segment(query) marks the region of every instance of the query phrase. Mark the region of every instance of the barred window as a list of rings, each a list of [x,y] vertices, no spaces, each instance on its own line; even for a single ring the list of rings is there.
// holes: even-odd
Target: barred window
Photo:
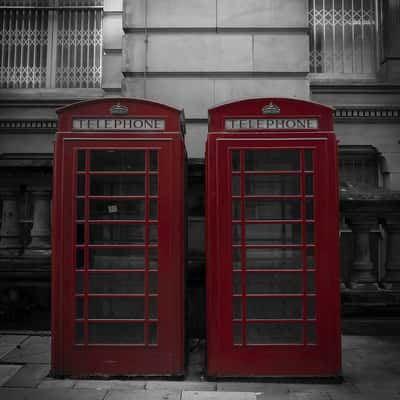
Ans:
[[[377,39],[378,35],[377,0],[309,0],[310,53],[310,72],[316,73],[351,74],[375,74],[377,67]]]
[[[0,88],[96,88],[101,86],[102,36],[102,0],[0,0]]]

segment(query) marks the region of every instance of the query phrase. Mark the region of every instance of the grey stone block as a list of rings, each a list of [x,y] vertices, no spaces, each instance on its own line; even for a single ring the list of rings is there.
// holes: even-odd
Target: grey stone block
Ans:
[[[257,400],[255,392],[212,392],[190,391],[183,391],[182,394],[181,400]]]
[[[80,389],[84,388],[88,389],[105,390],[109,390],[113,389],[118,390],[144,390],[145,386],[145,381],[138,381],[116,380],[80,380],[76,382],[74,388],[76,389]]]
[[[49,372],[50,366],[46,364],[27,364],[20,370],[10,379],[3,386],[12,387],[33,388],[38,386],[40,382]]]
[[[50,344],[51,340],[50,336],[33,336],[21,344],[20,348],[17,348],[2,359],[3,362],[16,363],[33,363],[46,364],[50,363]]]
[[[67,389],[38,389],[4,388],[0,388],[0,398],[10,400],[103,400],[107,392],[105,391],[88,390],[82,389],[83,390]]]
[[[72,389],[76,382],[75,380],[67,379],[53,379],[49,378],[42,381],[41,381],[38,387],[38,388],[45,389]]]
[[[108,392],[105,400],[180,400],[181,395],[181,391],[167,391],[151,390],[153,391],[143,390],[131,391],[131,392],[116,390],[112,390]]]
[[[1,386],[12,378],[22,367],[21,365],[0,365],[0,386]]]
[[[163,390],[180,391],[184,390],[195,391],[216,391],[216,384],[212,382],[188,381],[149,381],[146,385],[146,390]]]

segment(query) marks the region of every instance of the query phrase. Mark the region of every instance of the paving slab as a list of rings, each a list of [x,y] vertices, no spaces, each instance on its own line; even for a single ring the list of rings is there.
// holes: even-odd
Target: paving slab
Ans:
[[[18,347],[14,350],[6,355],[1,361],[3,362],[16,363],[27,363],[31,364],[33,363],[46,364],[50,364],[50,346],[51,340],[50,336],[32,336],[25,341]]]
[[[0,335],[0,345],[18,345],[25,341],[28,337],[28,335],[11,335],[4,334]]]
[[[104,400],[181,400],[181,391],[156,390],[142,390],[132,391],[111,390],[107,394]]]
[[[254,392],[239,392],[217,391],[204,391],[206,392],[198,391],[183,391],[182,393],[181,400],[257,400],[256,393]]]
[[[12,344],[0,344],[0,360],[2,360],[5,356],[16,348],[16,345]]]
[[[148,381],[146,385],[146,390],[163,390],[180,391],[184,390],[193,391],[215,391],[217,387],[216,383],[212,382],[192,381]]]
[[[43,380],[39,384],[38,388],[45,389],[59,389],[63,388],[65,389],[69,389],[73,388],[76,382],[75,380],[67,379],[57,379],[47,378]]]
[[[105,390],[109,390],[113,389],[120,390],[144,390],[146,382],[144,381],[139,381],[117,380],[76,380],[74,387],[76,389],[80,389],[84,388],[88,389]]]
[[[30,388],[37,387],[46,375],[49,373],[50,367],[48,364],[27,364],[20,369],[13,377],[6,382],[3,386],[12,387]]]
[[[314,392],[304,392],[290,393],[289,400],[331,400],[331,398],[329,394],[325,392],[320,392],[316,391]]]
[[[262,394],[271,395],[284,395],[290,392],[287,384],[283,383],[277,383],[245,382],[219,382],[217,385],[217,390],[220,391],[243,392],[254,392]]]
[[[22,365],[0,365],[0,386],[1,386],[13,377],[22,367]]]
[[[290,393],[302,395],[303,394],[334,393],[338,393],[344,395],[349,395],[349,396],[360,393],[359,389],[352,384],[345,382],[347,383],[329,384],[324,384],[300,383],[288,384]]]
[[[70,389],[41,389],[23,388],[25,389],[17,388],[0,388],[0,399],[13,400],[103,400],[107,392],[105,391],[100,391],[85,389],[80,390]]]

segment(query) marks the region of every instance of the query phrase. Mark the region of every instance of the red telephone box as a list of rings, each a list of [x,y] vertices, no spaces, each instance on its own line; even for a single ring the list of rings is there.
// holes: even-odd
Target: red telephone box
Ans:
[[[331,108],[311,102],[292,99],[266,98],[239,101],[215,107],[209,111],[209,130],[206,153],[207,301],[208,375],[217,377],[242,376],[338,376],[341,370],[340,313],[338,238],[338,195],[336,145]]]
[[[53,255],[52,374],[60,375],[182,375],[184,367],[183,348],[184,282],[183,275],[184,253],[184,176],[185,160],[183,112],[169,106],[145,100],[122,98],[116,99],[108,98],[74,104],[58,110],[59,126],[55,147],[53,222]]]

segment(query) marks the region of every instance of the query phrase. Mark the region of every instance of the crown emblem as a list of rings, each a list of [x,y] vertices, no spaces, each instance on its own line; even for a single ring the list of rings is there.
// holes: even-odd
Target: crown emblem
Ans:
[[[263,107],[262,109],[262,113],[265,114],[270,114],[268,115],[275,114],[280,114],[281,111],[279,107],[271,101],[268,105]]]
[[[112,106],[110,109],[110,113],[114,115],[123,115],[128,114],[128,107],[125,106],[120,104],[121,103],[117,103],[117,104]]]

